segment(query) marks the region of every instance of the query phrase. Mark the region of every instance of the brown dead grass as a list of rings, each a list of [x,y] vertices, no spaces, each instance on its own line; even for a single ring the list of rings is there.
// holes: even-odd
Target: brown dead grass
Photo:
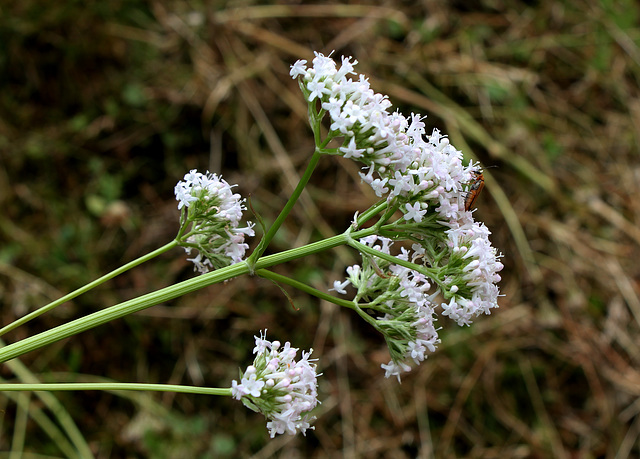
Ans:
[[[7,43],[8,63],[25,65],[25,80],[15,68],[6,76],[3,115],[18,112],[0,123],[0,200],[7,212],[0,220],[3,323],[53,297],[51,283],[65,292],[171,239],[177,227],[171,189],[188,168],[197,167],[223,173],[267,220],[274,218],[296,183],[313,148],[304,103],[287,70],[297,58],[311,59],[313,50],[354,56],[376,91],[385,93],[404,114],[415,111],[429,116],[426,124],[441,128],[466,155],[490,166],[476,215],[493,231],[493,242],[504,254],[501,309],[464,330],[445,321],[441,348],[401,383],[385,380],[379,365],[388,360],[383,341],[351,314],[292,291],[297,312],[277,288],[260,279],[238,279],[82,335],[52,349],[24,358],[34,372],[88,373],[120,380],[225,386],[249,360],[253,333],[268,327],[270,336],[303,348],[313,347],[324,374],[316,430],[304,437],[268,439],[262,418],[229,401],[169,395],[153,399],[170,412],[157,425],[143,419],[152,408],[108,394],[61,394],[97,456],[170,456],[181,453],[239,457],[344,457],[611,458],[639,457],[640,411],[640,151],[639,39],[637,4],[607,8],[587,2],[482,2],[471,5],[424,2],[423,6],[392,1],[380,6],[339,4],[200,7],[183,3],[151,3],[145,15],[113,16],[105,22],[90,7],[84,11],[86,42],[66,29],[64,18]],[[355,165],[327,158],[271,247],[274,252],[341,232],[356,211],[367,207],[373,198],[360,186]],[[116,281],[11,338],[16,339],[56,323],[73,313],[86,313],[193,275],[178,252]],[[340,250],[280,269],[322,289],[356,259],[349,250]],[[27,425],[28,451],[52,451],[41,430]],[[16,408],[8,403],[0,447],[9,450]],[[91,213],[87,195],[126,205],[116,213],[107,205]],[[35,2],[11,11],[26,24],[42,25],[26,14]],[[122,95],[122,83],[140,91],[144,104]],[[67,59],[45,63],[48,45]],[[80,114],[88,119],[79,133],[68,127]],[[107,190],[120,183],[120,194],[113,198]],[[71,42],[81,57],[70,57]]]

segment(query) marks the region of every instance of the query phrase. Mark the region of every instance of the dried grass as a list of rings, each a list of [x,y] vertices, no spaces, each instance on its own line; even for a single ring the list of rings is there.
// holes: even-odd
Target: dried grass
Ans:
[[[315,430],[306,437],[267,439],[262,419],[226,401],[167,395],[160,403],[175,414],[155,434],[126,436],[135,412],[146,410],[107,394],[62,396],[99,457],[184,452],[236,457],[418,457],[609,458],[640,457],[640,296],[640,140],[640,60],[637,4],[601,6],[588,2],[502,2],[409,4],[397,1],[378,6],[338,4],[220,6],[157,2],[122,15],[112,10],[106,24],[94,8],[82,7],[84,38],[67,29],[71,14],[51,6],[49,20],[33,16],[37,1],[7,10],[21,20],[11,27],[2,19],[7,52],[0,130],[0,199],[6,214],[0,217],[0,255],[4,322],[49,295],[49,283],[68,291],[95,275],[167,241],[176,229],[171,188],[185,170],[194,167],[220,172],[251,198],[253,208],[268,220],[277,215],[313,150],[305,105],[287,69],[298,58],[311,59],[313,50],[355,56],[377,92],[386,93],[401,111],[428,114],[427,124],[441,128],[466,155],[490,167],[476,216],[493,229],[493,243],[505,253],[500,310],[464,330],[447,323],[441,348],[400,384],[385,380],[379,364],[388,360],[382,340],[351,314],[292,292],[298,311],[292,310],[278,289],[258,279],[239,279],[83,335],[46,354],[25,358],[33,372],[61,371],[91,373],[120,380],[225,385],[248,360],[252,334],[267,327],[271,336],[303,348],[312,346],[321,359],[323,400]],[[272,246],[275,251],[341,232],[356,211],[367,206],[372,196],[361,188],[354,165],[327,158]],[[66,311],[86,312],[192,275],[178,253],[128,276]],[[320,287],[339,277],[355,255],[344,249],[280,269]],[[104,220],[104,213],[87,214],[86,195],[125,202],[129,212],[120,220]],[[42,434],[30,426],[31,447],[47,450]],[[0,447],[6,450],[13,409],[8,407]],[[25,300],[24,270],[43,279],[26,289],[34,298]],[[62,313],[30,328],[31,333],[67,317]],[[123,86],[140,91],[141,104],[123,94]],[[70,127],[81,115],[87,125],[77,132]],[[121,188],[115,198],[109,195],[110,184]]]

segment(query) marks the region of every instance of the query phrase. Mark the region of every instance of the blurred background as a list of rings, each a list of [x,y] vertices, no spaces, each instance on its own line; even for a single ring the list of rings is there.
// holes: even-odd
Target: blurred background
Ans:
[[[172,240],[178,230],[178,212],[172,188],[190,168],[221,173],[268,223],[279,213],[314,150],[305,104],[288,67],[298,59],[311,59],[314,51],[353,56],[377,92],[385,93],[400,112],[426,115],[427,132],[439,127],[467,157],[485,165],[486,188],[477,200],[475,217],[490,227],[493,243],[504,255],[501,308],[464,329],[443,317],[439,350],[401,382],[385,379],[380,364],[390,360],[383,339],[353,314],[288,288],[295,308],[277,286],[263,279],[245,277],[216,285],[81,334],[0,367],[4,381],[111,381],[227,386],[252,360],[253,336],[266,327],[269,337],[315,353],[322,372],[316,428],[305,436],[269,438],[263,417],[228,399],[192,395],[97,392],[0,395],[0,450],[24,457],[72,457],[76,448],[100,458],[126,457],[601,458],[640,458],[640,156],[638,137],[640,130],[640,7],[636,1],[435,1],[333,2],[171,1],[53,2],[24,0],[0,5],[0,305],[3,325]],[[355,162],[324,157],[309,186],[269,249],[270,254],[343,232],[355,212],[366,208],[376,199],[359,181]],[[3,336],[8,343],[114,304],[198,275],[178,248]],[[326,290],[357,257],[344,248],[278,267],[277,271]]]

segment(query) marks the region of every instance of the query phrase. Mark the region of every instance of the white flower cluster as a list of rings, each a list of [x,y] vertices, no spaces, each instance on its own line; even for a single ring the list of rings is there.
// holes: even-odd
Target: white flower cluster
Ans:
[[[336,153],[363,163],[364,167],[360,174],[363,181],[370,185],[378,196],[386,196],[399,202],[406,219],[420,223],[430,207],[447,220],[458,220],[458,213],[464,211],[463,187],[472,181],[478,168],[471,163],[463,167],[461,155],[437,129],[424,141],[425,126],[419,115],[412,114],[410,121],[398,112],[388,113],[391,105],[386,96],[374,92],[363,74],[354,80],[346,76],[352,74],[356,61],[352,62],[350,57],[342,57],[342,66],[338,69],[333,59],[316,53],[312,67],[307,68],[304,60],[297,61],[291,68],[291,77],[299,79],[300,86],[310,105],[319,103],[321,109],[316,118],[322,118],[328,112],[331,122],[328,138],[343,138],[343,144]]]
[[[381,315],[376,318],[376,324],[385,337],[392,359],[388,364],[382,365],[386,377],[395,376],[400,380],[400,374],[411,370],[409,361],[419,365],[425,359],[428,352],[434,352],[439,341],[438,332],[434,324],[436,304],[432,302],[435,295],[428,295],[431,285],[426,276],[414,270],[380,259],[372,260],[364,257],[362,266],[356,265],[347,268],[348,279],[344,282],[334,281],[334,290],[339,293],[346,294],[345,288],[351,284],[357,291],[355,300],[361,308],[375,311]],[[388,254],[393,243],[391,239],[373,235],[359,241],[378,251]],[[418,262],[419,255],[413,253],[413,258],[409,261],[409,251],[403,248],[397,258],[405,261]]]
[[[464,221],[455,222],[454,227],[446,231],[448,239],[447,244],[450,251],[448,270],[455,270],[453,275],[445,278],[446,290],[447,295],[450,299],[449,303],[442,303],[443,315],[448,316],[460,325],[470,325],[472,318],[482,314],[490,314],[492,309],[498,307],[499,288],[496,284],[502,279],[498,273],[505,267],[499,260],[500,256],[489,240],[490,231],[484,224],[473,221],[469,211],[468,218]]]
[[[439,292],[447,301],[442,303],[443,313],[461,325],[469,325],[474,317],[497,307],[499,272],[503,267],[499,255],[488,239],[490,233],[485,226],[474,221],[472,212],[465,208],[465,197],[480,171],[472,162],[465,166],[460,152],[435,128],[425,141],[425,126],[419,115],[414,114],[408,119],[398,112],[389,113],[391,105],[386,96],[374,93],[364,75],[351,78],[356,62],[345,56],[339,69],[331,58],[316,53],[312,67],[306,67],[306,61],[298,61],[291,68],[291,76],[297,79],[311,109],[313,124],[328,114],[331,123],[325,144],[329,140],[342,139],[342,147],[326,152],[354,159],[364,165],[360,176],[379,196],[387,199],[388,208],[400,210],[403,214],[402,220],[386,227],[394,238],[414,241],[410,252],[404,249],[396,257],[424,267],[437,289],[429,296],[430,283],[421,272],[392,265],[377,258],[372,261],[363,256],[363,266],[348,267],[348,280],[334,283],[334,290],[343,294],[347,285],[352,284],[358,291],[354,303],[381,295],[381,288],[388,289],[384,297],[392,311],[378,320],[402,317],[403,327],[395,318],[389,331],[384,331],[393,361],[384,366],[387,377],[410,369],[406,361],[418,363],[424,359],[424,350],[432,351],[438,341],[433,322],[434,308],[431,302]],[[378,238],[382,245],[375,245],[376,238],[360,241],[387,254],[392,239]],[[364,269],[372,263],[380,263],[384,276],[376,266]],[[363,306],[370,309],[371,302]]]
[[[295,360],[298,349],[292,348],[287,341],[282,348],[280,342],[266,340],[266,331],[259,337],[255,337],[256,346],[252,352],[256,355],[253,365],[249,366],[241,376],[241,382],[232,381],[232,396],[253,410],[261,413],[270,421],[266,423],[272,439],[277,434],[288,434],[293,435],[299,432],[305,433],[307,429],[314,429],[309,425],[315,418],[306,414],[318,404],[317,393],[317,379],[315,359],[308,359],[313,351],[303,352],[301,360]]]
[[[203,174],[192,169],[175,187],[174,192],[179,203],[177,208],[182,210],[181,227],[177,240],[189,255],[194,248],[199,252],[195,257],[187,260],[194,262],[194,268],[202,273],[242,261],[248,246],[244,241],[245,236],[254,236],[251,222],[245,227],[239,227],[243,212],[246,208],[240,195],[233,193],[229,184],[215,173]]]

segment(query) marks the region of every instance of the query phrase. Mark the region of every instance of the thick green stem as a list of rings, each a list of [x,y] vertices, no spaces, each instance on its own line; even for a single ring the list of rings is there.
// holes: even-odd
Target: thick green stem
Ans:
[[[0,349],[0,363],[41,347],[74,335],[110,321],[142,310],[152,306],[172,299],[216,282],[220,282],[235,276],[248,272],[248,267],[243,264],[237,264],[224,269],[212,272],[139,297],[99,311],[14,343]]]
[[[131,314],[213,284],[221,282],[250,272],[249,264],[241,262],[179,283],[99,311],[14,343],[0,349],[0,362],[4,362],[36,349],[95,327],[115,319]],[[301,247],[264,257],[258,260],[255,265],[255,269],[266,268],[336,247],[348,243],[352,237],[365,237],[375,233],[375,229],[369,228],[347,234],[342,234]]]
[[[178,242],[174,240],[160,248],[126,264],[117,269],[66,295],[32,312],[21,318],[16,320],[0,329],[0,336],[14,329],[72,299],[125,272],[130,269],[143,263],[177,246]]]

